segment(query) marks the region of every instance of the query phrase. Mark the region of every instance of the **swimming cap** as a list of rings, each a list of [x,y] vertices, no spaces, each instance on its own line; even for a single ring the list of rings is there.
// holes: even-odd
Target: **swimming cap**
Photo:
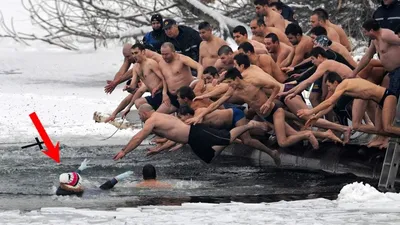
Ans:
[[[319,35],[321,36],[317,36],[314,41],[317,44],[323,47],[327,47],[331,45],[332,43],[332,41],[325,35]]]
[[[80,185],[81,177],[78,173],[74,172],[69,172],[71,173],[64,173],[60,175],[59,179],[60,183],[62,183],[73,186]]]

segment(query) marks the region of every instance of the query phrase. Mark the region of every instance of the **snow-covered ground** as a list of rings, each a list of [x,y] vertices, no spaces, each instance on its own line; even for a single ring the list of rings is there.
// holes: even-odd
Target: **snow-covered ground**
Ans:
[[[119,208],[114,211],[91,210],[68,208],[45,208],[28,212],[12,211],[0,212],[1,224],[109,224],[234,224],[302,224],[306,225],[315,224],[382,224],[389,225],[400,224],[400,194],[384,194],[379,192],[372,187],[359,183],[353,183],[344,187],[341,191],[338,199],[333,201],[322,199],[318,199],[295,201],[282,201],[274,203],[247,204],[236,202],[216,204],[192,203],[185,203],[180,206],[145,206],[134,208]]]
[[[0,82],[0,144],[18,142],[32,142],[37,133],[29,117],[29,113],[36,112],[53,141],[59,141],[63,144],[70,145],[92,144],[96,145],[113,144],[125,144],[136,131],[130,130],[120,130],[108,143],[98,140],[111,135],[116,128],[109,124],[95,123],[92,118],[94,111],[111,112],[125,95],[121,86],[110,95],[106,95],[103,90],[106,79],[112,78],[122,62],[121,48],[111,48],[107,50],[71,52],[48,46],[43,43],[35,43],[30,47],[25,47],[8,40],[0,39]],[[368,185],[354,183],[344,187],[336,201],[320,199],[297,201],[282,201],[275,203],[245,204],[241,203],[213,204],[190,203],[179,206],[150,206],[134,208],[121,208],[114,211],[103,211],[67,208],[44,208],[31,212],[9,211],[0,212],[0,224],[153,224],[350,224],[400,224],[400,194],[383,194]],[[37,30],[29,24],[29,18],[18,1],[12,0],[0,0],[0,6],[7,22],[14,15],[17,30],[32,31]]]

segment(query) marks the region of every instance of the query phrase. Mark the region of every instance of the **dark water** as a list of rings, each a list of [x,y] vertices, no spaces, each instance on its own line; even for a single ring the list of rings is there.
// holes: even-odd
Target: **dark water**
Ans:
[[[178,205],[184,202],[205,202],[212,203],[238,201],[250,203],[317,198],[321,197],[331,199],[335,199],[340,190],[344,185],[357,181],[366,181],[375,186],[377,181],[358,178],[353,175],[336,175],[318,171],[295,170],[288,168],[262,167],[256,166],[251,160],[237,157],[221,155],[213,164],[206,164],[197,159],[190,150],[180,150],[176,152],[166,152],[150,157],[145,156],[146,150],[142,148],[132,152],[122,160],[118,162],[112,161],[113,156],[122,146],[72,147],[63,146],[61,152],[61,164],[57,164],[47,158],[36,148],[22,150],[17,147],[10,147],[0,146],[0,210],[11,209],[31,210],[46,207],[66,207],[104,209],[113,209],[117,207],[132,207],[142,205]],[[87,169],[81,174],[86,191],[82,198],[54,196],[59,174],[76,170],[85,158],[91,159],[90,164],[94,166]],[[143,165],[150,163],[156,166],[158,178],[174,185],[174,189],[160,190],[139,189],[134,187],[141,179],[141,172]],[[107,180],[127,170],[133,170],[135,175],[119,183],[111,191],[103,191],[97,188]]]

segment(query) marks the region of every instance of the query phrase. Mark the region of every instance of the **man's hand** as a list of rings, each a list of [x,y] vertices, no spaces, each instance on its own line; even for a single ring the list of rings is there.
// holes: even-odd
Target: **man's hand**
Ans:
[[[318,119],[315,115],[311,117],[306,123],[304,127],[306,129],[314,125]]]
[[[312,115],[312,111],[309,109],[301,109],[297,111],[297,116],[301,118]]]
[[[168,106],[171,106],[171,103],[170,99],[168,95],[163,95],[163,97],[162,104],[163,102],[166,106],[170,107]]]
[[[169,152],[177,151],[178,150],[182,148],[183,146],[183,144],[177,144],[177,145],[170,149]]]
[[[292,99],[297,96],[295,95],[297,94],[292,93],[290,94],[289,94],[285,97],[285,101],[287,101]]]
[[[187,124],[192,124],[197,125],[195,124],[202,123],[203,121],[203,117],[195,117],[188,119],[184,122]]]
[[[271,103],[267,101],[267,102],[264,103],[260,108],[261,113],[265,114],[270,108],[271,107]]]
[[[124,157],[126,154],[122,149],[121,151],[116,154],[113,158],[115,161],[120,159]]]
[[[90,167],[87,165],[90,161],[91,160],[84,159],[84,160],[79,167],[78,170],[82,171]]]
[[[130,111],[130,109],[127,109],[123,111],[122,114],[122,118],[125,118]]]
[[[134,88],[127,85],[123,88],[123,91],[126,91],[132,94],[134,94],[138,89],[139,88]]]
[[[214,87],[218,85],[220,82],[218,79],[213,79],[212,84]]]
[[[113,114],[111,115],[103,122],[107,123],[111,121],[114,121],[116,117],[117,116]]]
[[[201,100],[205,98],[204,96],[198,96],[194,98],[193,101],[193,102],[197,100]]]
[[[280,92],[282,93],[278,93],[276,96],[276,99],[280,99],[282,97],[288,95],[288,92]]]
[[[155,94],[161,89],[158,89],[154,88],[151,93],[151,95],[154,99]]]
[[[296,74],[293,74],[289,77],[292,78],[297,78],[301,76],[301,74],[300,74],[294,73]]]
[[[158,146],[148,149],[148,153],[147,151],[146,156],[154,155],[160,153],[158,152],[162,152],[159,150],[159,146]]]
[[[117,85],[117,83],[113,81],[109,80],[107,80],[107,84],[104,88],[106,94],[109,94],[107,93],[111,94],[116,87]]]
[[[286,73],[294,71],[294,67],[285,67],[281,68],[282,71]]]

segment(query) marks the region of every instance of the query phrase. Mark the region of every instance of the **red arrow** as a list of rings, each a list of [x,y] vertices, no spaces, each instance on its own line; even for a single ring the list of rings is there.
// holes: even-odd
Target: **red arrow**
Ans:
[[[35,112],[34,112],[29,115],[32,121],[39,133],[44,143],[47,148],[47,150],[43,150],[42,152],[51,158],[58,163],[60,163],[59,146],[59,142],[57,142],[56,146],[53,146],[53,144],[40,121]]]

